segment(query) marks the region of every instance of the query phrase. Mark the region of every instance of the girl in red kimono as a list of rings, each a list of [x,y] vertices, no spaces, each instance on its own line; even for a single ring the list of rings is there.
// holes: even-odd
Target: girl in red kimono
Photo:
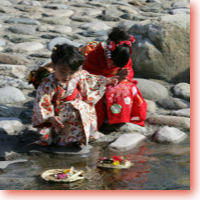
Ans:
[[[146,117],[146,111],[147,105],[142,96],[137,86],[137,81],[133,79],[134,73],[132,67],[132,61],[130,55],[132,52],[132,44],[136,39],[123,29],[121,28],[114,27],[108,36],[107,42],[101,42],[96,49],[90,52],[87,56],[83,66],[83,69],[87,70],[90,73],[97,75],[102,75],[106,77],[112,77],[121,73],[125,70],[128,70],[128,75],[126,79],[120,82],[115,86],[111,85],[107,85],[105,95],[101,99],[95,106],[98,119],[98,128],[105,122],[111,124],[121,123],[125,123],[129,122],[137,124],[143,126],[145,125],[144,121]]]

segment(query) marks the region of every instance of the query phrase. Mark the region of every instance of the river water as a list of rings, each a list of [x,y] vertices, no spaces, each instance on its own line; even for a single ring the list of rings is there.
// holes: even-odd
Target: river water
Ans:
[[[58,157],[47,154],[29,155],[23,155],[23,157],[29,161],[7,165],[9,166],[0,171],[0,189],[3,190],[190,190],[190,137],[182,143],[180,144],[160,144],[149,141],[143,143],[135,149],[125,152],[118,153],[102,150],[102,146],[93,146],[89,155],[75,156],[66,156]],[[85,179],[70,183],[64,183],[48,182],[42,179],[40,175],[44,171],[49,169],[64,168],[69,168],[72,166],[78,170],[83,170],[86,174]],[[126,156],[126,158],[135,164],[130,169],[114,169],[98,168],[97,164],[100,158],[105,157],[111,157],[114,155]]]

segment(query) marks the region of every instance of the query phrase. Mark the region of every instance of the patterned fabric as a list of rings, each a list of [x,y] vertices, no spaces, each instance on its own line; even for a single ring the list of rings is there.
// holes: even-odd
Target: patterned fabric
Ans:
[[[104,121],[108,122],[110,124],[121,123],[125,123],[129,122],[143,126],[145,126],[144,121],[146,117],[146,113],[147,105],[140,92],[137,86],[137,81],[133,80],[134,73],[132,67],[132,62],[131,57],[127,64],[120,69],[128,68],[128,72],[127,81],[123,81],[115,86],[111,85],[106,85],[106,91],[104,96],[95,106],[98,119],[98,128],[100,128]],[[113,77],[117,73],[120,68],[113,66],[109,66],[106,57],[106,52],[105,45],[102,41],[99,46],[88,55],[84,63],[83,68],[90,73],[98,75],[102,75],[106,77]]]
[[[92,75],[84,70],[80,70],[75,73],[71,79],[68,84],[62,83],[56,80],[54,73],[49,75],[48,77],[44,78],[42,82],[38,88],[35,102],[33,110],[33,114],[32,121],[33,126],[38,128],[38,130],[41,135],[40,139],[44,145],[48,145],[52,143],[60,143],[79,142],[88,143],[90,137],[94,136],[97,129],[97,119],[95,109],[95,105],[104,94],[105,90],[106,79],[102,76]],[[48,118],[52,116],[59,116],[62,120],[64,127],[60,131],[56,131],[48,121]]]

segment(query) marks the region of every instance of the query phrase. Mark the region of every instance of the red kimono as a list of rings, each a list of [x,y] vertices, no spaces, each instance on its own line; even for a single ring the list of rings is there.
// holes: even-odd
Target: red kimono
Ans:
[[[98,123],[98,127],[101,127],[102,123],[107,119],[109,124],[124,123],[131,122],[143,126],[145,125],[144,121],[146,117],[146,111],[147,105],[142,96],[139,90],[136,85],[137,85],[137,81],[132,80],[134,73],[132,67],[132,62],[131,57],[127,64],[122,68],[128,68],[128,75],[127,80],[121,82],[115,86],[111,85],[107,85],[105,94],[101,100],[95,105],[97,115]],[[94,50],[90,52],[86,58],[85,63],[84,61],[83,69],[88,71],[89,73],[97,75],[102,75],[106,77],[112,77],[117,73],[120,68],[118,67],[111,67],[107,64],[107,60],[105,56],[105,51],[101,42],[100,45]]]

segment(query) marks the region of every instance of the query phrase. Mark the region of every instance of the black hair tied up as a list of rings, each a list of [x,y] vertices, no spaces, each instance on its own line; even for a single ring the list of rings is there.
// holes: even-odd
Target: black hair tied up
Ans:
[[[72,45],[65,43],[66,44],[56,45],[55,46],[52,52],[51,58],[54,65],[58,64],[69,67],[72,71],[77,71],[81,65],[82,65],[85,58],[79,50],[78,48]]]

